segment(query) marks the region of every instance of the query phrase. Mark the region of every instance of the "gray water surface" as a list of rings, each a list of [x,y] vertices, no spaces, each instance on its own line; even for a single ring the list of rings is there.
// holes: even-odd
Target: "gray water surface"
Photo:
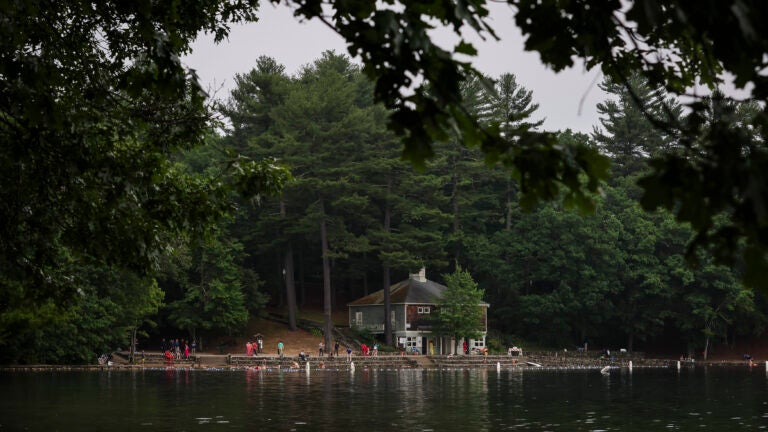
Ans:
[[[384,431],[638,431],[765,430],[768,426],[768,377],[763,369],[701,367],[688,369],[613,370],[607,377],[594,370],[561,371],[413,370],[302,371],[204,370],[165,370],[82,372],[0,372],[0,431],[192,431]]]

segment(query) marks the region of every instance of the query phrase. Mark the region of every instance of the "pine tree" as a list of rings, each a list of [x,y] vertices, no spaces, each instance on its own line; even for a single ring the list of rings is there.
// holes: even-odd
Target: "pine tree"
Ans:
[[[615,175],[623,176],[643,170],[649,157],[673,150],[676,144],[676,136],[660,130],[654,126],[654,122],[675,123],[682,115],[682,108],[676,100],[667,97],[663,90],[651,88],[640,76],[634,75],[628,81],[627,85],[607,79],[599,85],[601,89],[618,99],[609,99],[597,105],[598,113],[602,116],[600,120],[602,128],[594,127],[592,134],[600,149],[611,157]]]

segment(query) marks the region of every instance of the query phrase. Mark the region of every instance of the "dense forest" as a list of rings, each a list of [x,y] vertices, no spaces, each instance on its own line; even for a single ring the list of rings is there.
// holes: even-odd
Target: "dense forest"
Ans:
[[[346,302],[390,285],[424,266],[430,279],[440,281],[458,266],[469,271],[490,304],[489,319],[494,338],[522,340],[541,346],[570,348],[588,339],[591,345],[641,350],[659,343],[697,352],[764,333],[767,309],[763,295],[743,287],[738,269],[716,265],[717,248],[688,249],[695,233],[665,211],[647,212],[641,209],[641,188],[654,154],[676,152],[678,137],[654,126],[654,121],[686,116],[678,101],[635,76],[628,87],[607,80],[600,85],[611,97],[598,106],[602,121],[590,134],[562,131],[557,134],[558,142],[584,144],[610,157],[610,178],[587,203],[582,196],[552,190],[557,199],[545,203],[528,201],[520,194],[521,182],[480,149],[466,147],[466,125],[456,125],[457,134],[445,134],[423,167],[404,161],[387,109],[374,102],[374,86],[348,57],[328,51],[292,77],[272,58],[260,57],[251,72],[236,76],[236,89],[219,108],[222,122],[206,136],[206,145],[176,154],[173,170],[214,178],[225,176],[239,156],[265,161],[292,173],[280,195],[241,200],[234,192],[218,223],[199,237],[171,239],[165,253],[155,257],[157,272],[145,276],[120,266],[88,265],[81,260],[60,260],[75,267],[61,273],[80,275],[68,283],[77,293],[64,304],[43,301],[20,305],[4,315],[2,362],[93,362],[97,354],[124,345],[138,333],[145,339],[173,329],[191,337],[239,333],[250,318],[270,306],[287,308],[293,326],[296,307],[345,308]],[[465,110],[486,126],[518,131],[541,129],[535,96],[511,73],[496,77],[475,77],[460,83]],[[745,126],[759,109],[756,105],[725,100],[716,92],[707,99],[706,122],[728,117],[735,128],[758,134]],[[242,189],[271,190],[271,185],[239,184]],[[529,170],[548,167],[531,157]]]

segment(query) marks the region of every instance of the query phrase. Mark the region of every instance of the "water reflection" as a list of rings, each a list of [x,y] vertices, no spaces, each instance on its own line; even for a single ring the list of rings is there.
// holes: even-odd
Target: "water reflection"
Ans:
[[[534,430],[539,431],[690,430],[694,429],[759,430],[768,426],[767,376],[760,367],[753,370],[726,368],[689,368],[678,373],[675,368],[646,371],[637,369],[630,373],[613,369],[607,377],[596,371],[540,372],[512,370],[396,371],[361,369],[353,373],[338,371],[266,371],[246,370],[213,372],[188,370],[26,373],[0,373],[0,388],[4,401],[0,406],[0,430],[164,430],[209,430],[213,427],[242,430],[313,431],[371,431],[388,430],[423,431],[459,431]]]

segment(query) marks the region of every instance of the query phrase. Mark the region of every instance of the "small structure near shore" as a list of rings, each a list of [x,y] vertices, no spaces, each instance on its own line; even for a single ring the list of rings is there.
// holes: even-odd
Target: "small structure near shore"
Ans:
[[[461,340],[434,335],[430,316],[435,313],[447,287],[426,278],[426,270],[422,267],[418,273],[410,274],[409,278],[392,285],[389,289],[391,312],[390,320],[392,333],[399,346],[409,352],[424,354],[447,354],[461,350]],[[385,318],[384,290],[380,290],[348,303],[350,327],[368,330],[374,334],[383,334]],[[481,336],[476,339],[470,339],[468,348],[482,349],[486,347],[487,321],[487,311],[490,305],[484,301],[477,305],[483,309],[482,319],[478,326]]]

